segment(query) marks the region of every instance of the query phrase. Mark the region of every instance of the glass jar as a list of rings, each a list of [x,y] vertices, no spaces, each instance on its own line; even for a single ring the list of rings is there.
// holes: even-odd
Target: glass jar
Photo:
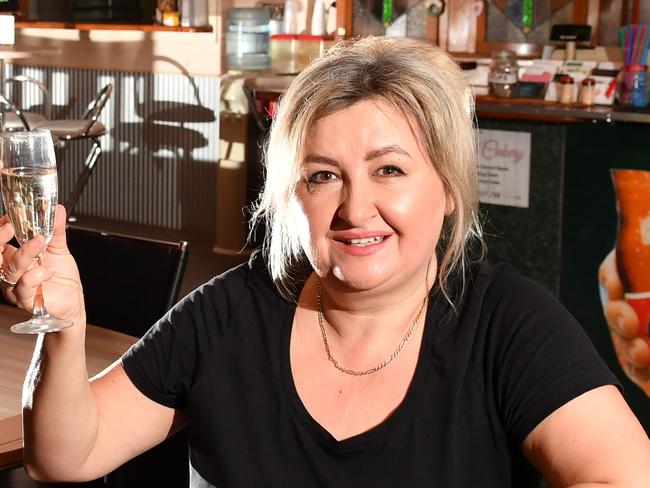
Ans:
[[[232,8],[228,10],[227,23],[226,48],[228,69],[237,70],[260,70],[268,68],[270,64],[269,43],[269,26],[270,18],[269,11],[265,8]]]
[[[501,50],[492,53],[492,61],[490,66],[490,70],[488,78],[490,94],[502,98],[508,98],[514,96],[518,80],[518,67],[515,53],[511,51]]]
[[[648,104],[647,83],[647,66],[633,65],[635,66],[624,66],[619,73],[617,80],[617,93],[619,102],[621,105],[638,108],[643,108]]]

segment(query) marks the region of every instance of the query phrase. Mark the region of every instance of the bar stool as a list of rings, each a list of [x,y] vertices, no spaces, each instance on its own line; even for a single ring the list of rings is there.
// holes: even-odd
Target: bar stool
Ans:
[[[32,130],[36,125],[44,122],[51,118],[51,113],[52,109],[49,91],[45,85],[36,79],[23,75],[18,75],[5,80],[5,86],[17,84],[34,84],[42,93],[44,114],[33,111],[25,111],[20,108],[19,105],[6,96],[0,95],[0,103],[3,107],[4,111],[4,115],[1,129],[8,131]]]
[[[112,84],[109,83],[99,90],[87,107],[86,111],[80,119],[63,119],[47,120],[34,124],[31,129],[48,129],[60,146],[68,141],[83,140],[90,140],[92,144],[82,170],[76,180],[73,188],[65,203],[68,215],[72,215],[74,209],[102,152],[101,145],[99,138],[107,133],[107,129],[98,119],[112,92]]]

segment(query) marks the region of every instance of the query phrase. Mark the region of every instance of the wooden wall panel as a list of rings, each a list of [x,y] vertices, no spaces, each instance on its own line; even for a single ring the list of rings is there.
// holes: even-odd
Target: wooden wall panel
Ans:
[[[476,44],[476,17],[473,12],[473,5],[476,0],[450,0],[447,4],[447,8],[449,19],[447,38],[447,49],[452,52],[474,52]]]

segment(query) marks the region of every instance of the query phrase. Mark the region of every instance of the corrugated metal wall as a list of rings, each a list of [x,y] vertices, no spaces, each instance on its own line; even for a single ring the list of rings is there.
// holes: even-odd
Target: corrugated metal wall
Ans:
[[[219,133],[218,121],[220,82],[218,77],[200,77],[177,74],[159,74],[16,66],[13,73],[27,75],[42,81],[51,91],[54,118],[79,118],[97,91],[107,83],[113,83],[113,93],[100,118],[109,129],[110,133],[102,138],[103,154],[79,202],[76,213],[203,233],[212,232],[215,226],[217,198],[216,191]],[[90,142],[75,141],[58,150],[61,200],[65,200],[90,148]],[[41,110],[43,102],[41,93],[33,86],[23,85],[14,97],[24,109]]]

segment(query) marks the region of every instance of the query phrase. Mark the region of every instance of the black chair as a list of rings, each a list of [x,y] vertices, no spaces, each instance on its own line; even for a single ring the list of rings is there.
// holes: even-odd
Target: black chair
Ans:
[[[138,337],[142,336],[156,320],[165,314],[177,300],[188,257],[188,245],[187,241],[169,242],[108,233],[69,225],[67,232],[68,246],[78,265],[83,287],[88,322],[97,325]],[[136,488],[146,486],[189,486],[188,440],[186,431],[181,431],[154,448],[133,459],[106,476],[103,481],[106,488]]]
[[[111,233],[69,225],[67,232],[68,246],[77,262],[83,286],[88,323],[100,326],[138,337],[142,336],[155,321],[166,313],[177,300],[188,257],[188,245],[187,241],[169,242]],[[154,448],[133,459],[101,479],[82,484],[66,483],[62,484],[34,482],[27,477],[21,465],[0,471],[0,488],[137,488],[151,486],[189,487],[188,439],[186,431],[181,431]]]
[[[143,335],[154,322],[170,309],[177,299],[188,256],[188,245],[187,241],[169,242],[111,233],[69,225],[67,231],[68,246],[78,265],[84,291],[87,319],[89,323],[139,337]]]

